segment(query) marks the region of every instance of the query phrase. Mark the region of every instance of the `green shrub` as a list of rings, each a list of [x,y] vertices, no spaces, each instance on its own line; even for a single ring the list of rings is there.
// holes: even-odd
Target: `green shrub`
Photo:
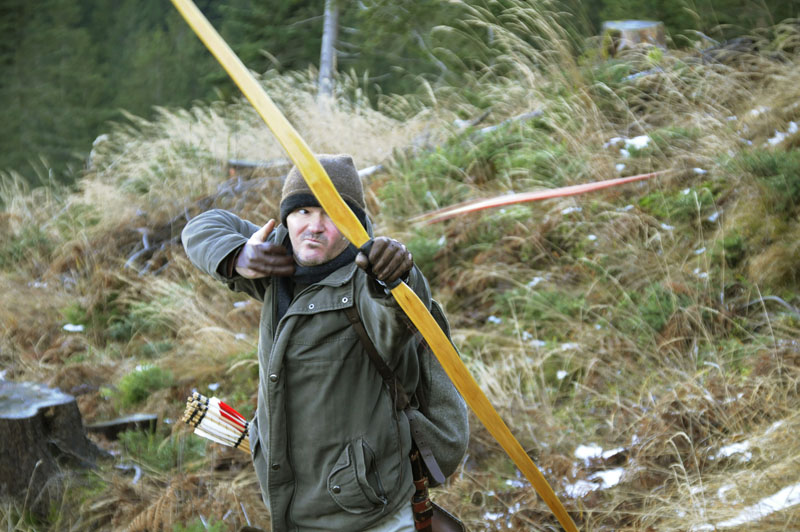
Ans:
[[[444,241],[444,237],[436,234],[431,230],[426,230],[415,230],[407,243],[407,247],[411,251],[415,263],[429,279],[434,279],[434,258],[437,252],[443,247]]]
[[[652,342],[654,333],[659,333],[678,309],[685,308],[692,305],[692,299],[686,294],[677,294],[659,282],[654,282],[640,289],[630,291],[627,297],[623,299],[616,316],[613,320],[615,326],[622,332],[636,338],[641,344],[648,344]]]
[[[168,471],[176,467],[199,460],[205,455],[205,449],[206,441],[202,438],[193,434],[185,433],[181,436],[173,434],[166,436],[162,434],[143,431],[124,431],[118,437],[124,452],[135,461],[156,471]]]
[[[757,178],[764,184],[769,195],[769,199],[777,213],[786,213],[793,212],[800,201],[800,150],[780,151],[759,150],[740,153],[730,164],[733,170],[740,170]]]
[[[720,241],[716,245],[712,253],[712,259],[719,264],[724,259],[726,265],[732,268],[737,267],[747,255],[747,249],[746,242],[743,236],[737,232],[732,233],[734,234],[727,235]]]
[[[123,377],[120,381],[117,388],[117,400],[122,408],[134,405],[144,400],[153,392],[171,386],[174,381],[171,372],[152,365],[145,365],[139,367],[134,371]]]
[[[585,297],[581,295],[574,295],[558,289],[547,290],[531,289],[526,287],[507,291],[499,294],[496,298],[495,305],[495,312],[502,315],[508,313],[509,308],[513,308],[515,316],[522,322],[535,322],[540,330],[549,330],[557,335],[552,338],[560,339],[568,332],[558,325],[574,320],[580,320],[582,311],[585,307]]]
[[[669,194],[659,191],[654,192],[643,197],[638,203],[641,208],[660,220],[672,222],[686,222],[694,220],[703,215],[706,209],[714,205],[714,195],[708,187],[696,188],[688,188]]]
[[[217,521],[212,518],[205,522],[199,518],[184,527],[182,524],[176,524],[172,532],[223,532],[229,530],[223,521]]]
[[[19,234],[13,235],[0,235],[0,268],[13,268],[21,263],[26,263],[33,257],[48,253],[54,248],[54,244],[41,228],[32,224],[25,226]]]

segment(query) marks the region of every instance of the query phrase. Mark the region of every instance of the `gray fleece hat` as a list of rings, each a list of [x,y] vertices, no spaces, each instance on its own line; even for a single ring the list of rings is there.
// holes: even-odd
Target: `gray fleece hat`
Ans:
[[[361,180],[351,155],[341,154],[339,155],[317,155],[316,157],[330,177],[336,189],[361,222],[365,226],[366,208]],[[282,191],[280,209],[281,222],[285,225],[287,216],[297,208],[304,207],[320,206],[297,167],[293,166],[286,177]]]

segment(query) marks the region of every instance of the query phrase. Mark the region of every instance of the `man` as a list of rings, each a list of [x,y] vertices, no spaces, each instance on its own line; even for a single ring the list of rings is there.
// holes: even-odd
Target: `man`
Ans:
[[[402,278],[429,307],[430,295],[426,279],[413,264],[412,255],[400,241],[377,236],[368,257],[358,251],[341,234],[318,203],[295,166],[288,175],[283,188],[280,207],[281,225],[271,220],[261,228],[220,209],[201,214],[188,223],[181,236],[188,255],[196,266],[238,291],[245,292],[263,301],[260,327],[258,408],[250,434],[253,459],[265,503],[270,507],[273,531],[414,531],[410,500],[414,489],[409,460],[411,437],[407,417],[393,407],[393,401],[343,310],[355,305],[372,342],[410,395],[416,389],[420,371],[414,338],[403,313],[384,285]],[[350,156],[340,155],[318,157],[343,198],[371,235],[360,177]],[[371,266],[374,277],[362,270]]]

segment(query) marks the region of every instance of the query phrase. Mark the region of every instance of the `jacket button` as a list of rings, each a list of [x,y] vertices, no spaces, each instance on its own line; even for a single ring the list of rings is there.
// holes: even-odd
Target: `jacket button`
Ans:
[[[280,464],[276,463],[274,463],[271,465],[271,469],[274,471],[276,471],[280,469]]]
[[[331,491],[336,494],[339,494],[341,491],[341,487],[338,485],[334,485],[333,487],[332,485]]]
[[[346,297],[342,297],[341,301],[344,305],[345,304],[349,301],[348,297],[344,296]]]
[[[311,304],[308,305],[308,309],[311,310],[313,310],[315,306],[312,302]]]
[[[269,375],[269,380],[274,383],[278,381],[278,375],[273,373],[274,374]]]

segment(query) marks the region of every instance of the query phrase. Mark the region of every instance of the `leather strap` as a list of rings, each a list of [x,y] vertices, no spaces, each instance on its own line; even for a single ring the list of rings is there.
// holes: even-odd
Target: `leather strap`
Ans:
[[[404,412],[410,424],[412,438],[420,453],[421,457],[434,481],[441,485],[447,480],[438,464],[428,443],[425,439],[418,420],[422,414],[417,410],[411,407],[409,399],[402,384],[397,377],[378,352],[374,344],[368,335],[359,315],[357,308],[353,306],[344,309],[349,320],[360,337],[365,350],[392,394],[394,400],[395,408]]]
[[[405,410],[411,402],[402,384],[391,369],[380,355],[369,337],[367,332],[361,320],[355,305],[345,309],[345,313],[354,328],[361,339],[364,348],[379,373],[391,392],[396,410]]]

